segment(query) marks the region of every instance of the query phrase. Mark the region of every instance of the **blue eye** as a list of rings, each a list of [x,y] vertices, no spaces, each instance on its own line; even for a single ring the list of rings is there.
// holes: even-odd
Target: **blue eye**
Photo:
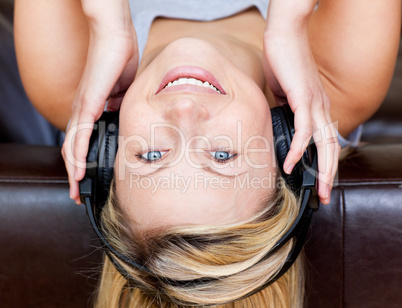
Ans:
[[[225,160],[229,158],[230,156],[231,155],[227,152],[223,151],[218,151],[214,152],[214,155],[213,155],[215,159],[221,160]]]
[[[236,157],[238,155],[236,154],[230,154],[229,152],[223,151],[216,151],[212,152],[209,152],[215,161],[219,163],[225,163],[230,160]]]
[[[148,163],[154,162],[160,160],[162,157],[167,151],[150,151],[141,155],[137,155],[138,158]]]

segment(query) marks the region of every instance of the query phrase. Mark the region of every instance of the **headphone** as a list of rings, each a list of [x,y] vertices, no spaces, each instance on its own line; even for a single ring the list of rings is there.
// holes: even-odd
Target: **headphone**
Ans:
[[[305,242],[313,212],[318,209],[318,201],[316,189],[317,153],[314,143],[310,142],[300,161],[296,164],[291,174],[287,175],[283,169],[283,164],[290,148],[291,142],[295,132],[294,125],[294,116],[288,104],[271,109],[276,157],[281,174],[292,191],[301,198],[299,214],[290,228],[273,247],[258,263],[264,261],[281,248],[291,239],[295,238],[293,245],[282,268],[263,285],[237,300],[253,295],[279,279],[291,266],[298,256]],[[113,174],[114,163],[118,147],[119,116],[118,112],[104,112],[100,119],[95,123],[90,140],[87,158],[87,168],[85,176],[79,183],[81,203],[85,204],[88,216],[95,232],[101,241],[109,258],[116,268],[134,287],[142,288],[141,283],[137,282],[120,264],[117,259],[131,266],[142,270],[152,275],[151,271],[146,267],[131,260],[119,252],[107,241],[102,232],[100,215],[108,197]],[[218,279],[216,278],[202,278],[193,280],[172,280],[166,279],[167,283],[177,286],[192,285]],[[193,303],[186,303],[190,305],[197,305]]]

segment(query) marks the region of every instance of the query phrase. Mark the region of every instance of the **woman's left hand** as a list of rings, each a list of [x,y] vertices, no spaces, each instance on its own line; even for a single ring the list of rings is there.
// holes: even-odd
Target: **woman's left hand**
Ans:
[[[268,83],[279,103],[286,98],[295,116],[295,134],[283,167],[286,173],[290,173],[295,165],[301,158],[312,136],[317,147],[318,157],[318,193],[321,203],[328,204],[330,200],[330,193],[337,170],[340,148],[337,137],[337,132],[330,116],[330,102],[325,90],[316,64],[312,53],[308,37],[308,25],[309,17],[314,7],[312,1],[309,8],[304,6],[303,10],[295,5],[286,7],[286,0],[281,2],[272,0],[264,35],[265,71]],[[288,15],[282,13],[285,7]]]

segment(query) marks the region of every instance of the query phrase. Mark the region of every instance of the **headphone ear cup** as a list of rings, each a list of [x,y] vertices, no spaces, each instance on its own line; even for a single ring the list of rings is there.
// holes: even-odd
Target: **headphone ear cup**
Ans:
[[[96,197],[97,204],[103,203],[107,200],[114,172],[114,167],[118,146],[119,124],[119,112],[105,112],[102,116],[96,123],[98,127],[99,137],[98,171],[97,174]]]
[[[273,132],[275,147],[275,152],[278,164],[278,167],[280,171],[282,176],[285,180],[287,184],[294,192],[298,192],[301,186],[303,178],[301,167],[301,162],[297,163],[290,175],[286,174],[283,169],[283,165],[288,154],[295,130],[294,129],[294,117],[293,113],[288,105],[276,107],[271,109],[272,122],[273,126]]]
[[[101,208],[108,198],[111,182],[113,178],[114,163],[115,161],[118,145],[119,123],[119,112],[104,112],[98,121],[94,124],[92,133],[90,139],[86,164],[86,173],[84,178],[80,183],[80,188],[81,198],[90,195],[94,209],[95,216],[101,212],[96,209],[99,207]]]

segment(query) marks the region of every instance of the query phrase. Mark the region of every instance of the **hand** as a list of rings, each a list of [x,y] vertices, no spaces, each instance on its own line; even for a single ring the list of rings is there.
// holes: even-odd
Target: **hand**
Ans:
[[[293,20],[287,24],[283,19],[277,27],[277,18],[273,18],[272,25],[268,19],[264,36],[265,72],[270,87],[280,104],[282,99],[286,98],[295,116],[295,134],[283,167],[286,173],[290,173],[295,165],[301,158],[312,136],[317,147],[318,157],[318,194],[321,202],[327,205],[330,201],[330,194],[337,169],[340,148],[335,127],[330,115],[330,102],[325,90],[311,50],[308,35],[308,19]]]
[[[101,115],[104,110],[107,99],[108,101],[107,110],[118,110],[125,92],[134,79],[138,64],[138,50],[136,33],[131,20],[130,12],[127,1],[109,0],[86,1],[82,1],[84,12],[87,17],[90,30],[90,39],[86,65],[72,107],[72,116],[66,132],[66,138],[62,149],[62,153],[68,174],[70,189],[70,197],[80,204],[78,182],[85,176],[86,159],[90,138],[94,123]]]

